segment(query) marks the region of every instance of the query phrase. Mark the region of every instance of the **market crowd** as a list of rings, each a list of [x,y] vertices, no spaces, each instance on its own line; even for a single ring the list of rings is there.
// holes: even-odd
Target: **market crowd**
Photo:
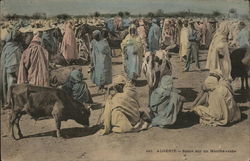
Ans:
[[[107,134],[111,132],[134,132],[157,126],[164,127],[175,124],[178,115],[182,110],[185,99],[174,86],[172,75],[173,70],[168,51],[173,51],[179,58],[183,65],[183,72],[188,72],[193,63],[198,72],[206,72],[200,67],[199,49],[208,49],[206,67],[210,75],[205,79],[200,92],[189,110],[195,112],[200,118],[200,124],[208,126],[221,126],[241,120],[241,113],[234,98],[234,90],[232,86],[232,67],[230,55],[236,53],[243,53],[242,61],[245,68],[250,64],[249,41],[249,24],[243,20],[223,18],[218,19],[212,18],[127,18],[115,17],[110,19],[98,18],[71,19],[63,21],[59,20],[14,20],[1,22],[1,49],[0,82],[1,103],[3,108],[9,108],[11,103],[10,98],[10,87],[14,84],[31,84],[37,86],[50,87],[51,70],[65,66],[78,65],[89,65],[90,80],[98,87],[98,93],[108,95],[105,104],[103,115],[103,127],[98,133]],[[84,79],[82,70],[75,69],[68,74],[65,82],[59,87],[76,100],[84,104],[92,104],[93,100],[87,84]],[[144,74],[149,85],[148,111],[142,111],[138,99],[138,92],[136,88],[137,81]],[[112,75],[112,59],[115,55],[114,49],[121,49],[124,74]],[[63,60],[64,64],[60,64]]]

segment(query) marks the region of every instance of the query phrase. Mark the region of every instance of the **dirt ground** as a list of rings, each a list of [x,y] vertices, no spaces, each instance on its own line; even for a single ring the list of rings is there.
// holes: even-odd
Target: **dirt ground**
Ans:
[[[55,138],[55,127],[54,120],[50,119],[38,121],[31,120],[29,116],[23,116],[20,123],[25,138],[17,141],[13,140],[9,135],[8,130],[8,124],[9,110],[1,111],[1,159],[5,161],[90,161],[94,160],[115,161],[123,160],[130,161],[154,161],[158,160],[165,161],[177,161],[181,160],[194,161],[249,161],[250,157],[250,121],[249,117],[250,111],[250,93],[237,93],[235,96],[242,113],[242,120],[235,124],[224,127],[205,127],[198,124],[198,119],[192,112],[184,111],[179,115],[178,120],[175,125],[165,129],[156,127],[137,133],[132,133],[118,134],[114,133],[104,136],[100,136],[96,134],[98,128],[96,124],[102,109],[94,109],[91,113],[89,128],[85,128],[71,120],[62,123],[62,130],[63,138]],[[174,86],[183,92],[180,93],[187,98],[184,107],[189,106],[196,96],[202,83],[208,74],[207,71],[197,72],[193,63],[189,72],[183,73],[183,63],[180,62],[178,57],[174,55],[171,60],[173,67]],[[148,95],[148,88],[143,75],[138,82],[139,103],[143,107],[147,107]],[[83,67],[84,71],[84,76],[88,84],[95,103],[104,103],[104,95],[97,95],[97,89],[90,81],[87,72],[87,67]],[[121,56],[113,58],[113,75],[123,72]],[[201,51],[200,57],[201,63],[201,67],[204,68],[206,60],[206,51]],[[240,86],[240,80],[236,80],[232,86],[237,90]]]

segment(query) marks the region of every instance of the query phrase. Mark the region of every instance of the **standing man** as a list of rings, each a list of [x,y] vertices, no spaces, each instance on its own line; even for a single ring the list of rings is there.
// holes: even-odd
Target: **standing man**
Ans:
[[[127,76],[129,80],[136,80],[140,75],[142,63],[143,46],[141,40],[141,39],[137,34],[136,26],[134,25],[135,24],[131,25],[129,29],[129,33],[122,42],[121,44],[122,54],[123,52],[124,65],[124,69]]]
[[[54,28],[50,27],[47,23],[46,26],[43,28],[45,28],[42,35],[42,46],[48,51],[49,55],[49,57],[51,57],[57,54],[56,46],[56,42],[54,37],[53,36]]]
[[[199,46],[198,42],[200,41],[199,39],[198,32],[195,28],[194,26],[194,22],[190,22],[189,26],[188,35],[189,44],[187,58],[185,65],[184,72],[190,71],[189,70],[189,68],[192,62],[192,59],[194,59],[196,64],[196,66],[200,72],[199,58],[198,54],[199,50]]]
[[[188,36],[188,22],[186,19],[183,23],[183,26],[181,30],[180,37],[180,50],[179,48],[180,61],[186,61],[187,57],[188,49],[189,45]]]
[[[210,72],[218,71],[223,74],[222,75],[224,79],[232,81],[231,72],[232,68],[231,66],[231,62],[228,44],[228,37],[229,31],[228,22],[225,21],[221,22],[221,23],[214,36],[208,51],[206,67],[207,70],[208,68]]]
[[[240,31],[239,32],[236,39],[237,44],[236,45],[239,49],[246,50],[249,46],[249,32],[246,27],[246,24],[244,22],[240,22],[238,27]]]
[[[7,107],[9,104],[9,90],[11,85],[17,82],[17,78],[19,63],[22,55],[21,55],[23,50],[19,42],[20,42],[20,37],[21,35],[19,31],[15,30],[11,32],[7,37],[5,46],[3,48],[1,56],[0,77],[0,96],[1,100],[0,100],[2,105]]]
[[[31,42],[31,43],[28,48],[24,51],[21,59],[19,69],[18,79],[17,84],[23,83],[27,83],[39,86],[49,86],[49,56],[48,52],[42,45],[42,41],[41,36],[42,38],[42,33],[40,30],[34,37]]]
[[[169,46],[173,44],[173,33],[174,35],[173,29],[171,25],[172,25],[170,20],[166,19],[165,19],[162,31],[162,37],[161,44],[165,46]]]
[[[160,39],[161,31],[159,26],[157,24],[157,20],[155,19],[152,20],[152,25],[149,31],[148,35],[149,51],[153,51],[152,52],[156,50],[159,50],[160,48],[160,41],[159,43]]]
[[[139,19],[139,27],[137,27],[137,30],[138,34],[140,37],[143,44],[143,47],[144,51],[143,51],[145,54],[147,47],[146,36],[147,38],[146,31],[144,26],[144,22],[142,18],[140,21]]]
[[[67,22],[65,25],[65,32],[63,38],[62,44],[61,46],[61,50],[62,54],[67,62],[69,63],[73,60],[78,59],[78,55],[76,41],[75,34],[73,30],[72,24],[71,22]]]
[[[103,92],[104,88],[104,84],[105,85],[112,83],[112,63],[111,50],[107,41],[107,40],[102,38],[101,33],[99,30],[95,30],[93,33],[93,38],[94,38],[91,42],[91,69],[92,73],[91,78],[93,83],[97,85],[99,87],[98,92]]]
[[[210,45],[215,34],[216,28],[216,21],[214,20],[209,20],[206,25],[206,34],[205,47],[208,49]]]
[[[179,47],[180,45],[180,36],[183,25],[182,21],[181,20],[177,20],[177,21],[175,29],[175,34],[176,32],[175,37],[175,42]]]

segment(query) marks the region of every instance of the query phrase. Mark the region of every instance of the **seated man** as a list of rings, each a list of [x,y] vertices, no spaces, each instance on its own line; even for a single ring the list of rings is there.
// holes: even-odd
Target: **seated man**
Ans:
[[[76,100],[82,103],[86,103],[90,104],[94,102],[93,101],[87,85],[85,81],[83,79],[83,75],[81,71],[79,70],[73,70],[70,74],[66,82],[62,87],[62,89],[66,91],[69,94]]]
[[[154,117],[152,120],[151,126],[158,126],[163,127],[167,125],[171,125],[175,123],[177,118],[178,113],[181,111],[183,105],[184,97],[183,97],[177,93],[179,93],[179,91],[173,87],[173,82],[172,77],[168,75],[164,75],[161,79],[157,86],[152,92],[150,96],[150,104],[149,108],[151,109],[154,115]]]
[[[111,131],[119,133],[128,132],[136,132],[147,128],[148,124],[141,119],[139,109],[140,107],[138,102],[137,93],[134,86],[131,83],[127,82],[125,77],[120,75],[119,75],[115,77],[114,76],[113,83],[110,89],[113,88],[115,92],[112,95],[110,91],[106,102],[103,116],[104,120],[104,129],[100,130],[99,133],[101,135],[107,134],[111,132]]]
[[[210,74],[205,81],[203,88],[203,92],[197,97],[193,104],[194,108],[193,107],[194,112],[200,116],[200,122],[201,124],[211,126],[226,125],[233,122],[237,121],[241,119],[241,114],[239,108],[236,103],[233,97],[233,90],[229,82],[224,80],[220,74],[214,73],[210,73]]]

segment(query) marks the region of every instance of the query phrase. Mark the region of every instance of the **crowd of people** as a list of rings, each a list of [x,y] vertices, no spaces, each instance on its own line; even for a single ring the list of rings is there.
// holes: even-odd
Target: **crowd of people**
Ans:
[[[10,85],[15,84],[21,84],[26,83],[38,86],[50,86],[50,74],[52,59],[59,59],[58,55],[62,56],[67,65],[76,64],[75,60],[79,59],[83,50],[88,52],[90,58],[89,65],[90,79],[98,88],[98,92],[108,95],[105,104],[103,115],[103,128],[99,133],[103,135],[112,132],[134,132],[156,126],[163,127],[174,124],[181,109],[186,98],[180,95],[180,91],[174,88],[173,83],[171,62],[167,58],[167,51],[160,56],[156,56],[158,52],[170,49],[178,51],[178,55],[183,64],[183,72],[188,72],[193,62],[200,73],[199,49],[208,49],[206,68],[209,70],[209,75],[204,82],[201,91],[193,103],[191,110],[199,116],[201,124],[211,126],[225,125],[241,120],[241,113],[234,99],[232,85],[230,52],[235,51],[244,52],[246,58],[245,62],[249,62],[249,29],[244,21],[223,19],[191,18],[126,18],[116,17],[105,20],[100,18],[84,19],[73,19],[65,21],[51,20],[9,21],[1,24],[1,32],[6,35],[1,38],[0,90],[2,106],[6,108],[10,107]],[[93,100],[87,84],[83,79],[83,71],[74,69],[68,76],[67,80],[61,88],[79,102],[92,104]],[[148,76],[149,91],[148,111],[142,110],[138,101],[138,92],[136,88],[136,80],[141,77],[144,63],[148,64],[149,70],[155,69]],[[125,75],[112,75],[112,62],[113,50],[110,43],[110,37],[118,33],[127,33],[121,36],[122,41],[119,45],[121,51],[124,70]],[[154,73],[154,85],[149,87]],[[83,43],[79,45],[79,38]],[[167,72],[166,65],[171,72]],[[88,28],[83,27],[87,24]]]

